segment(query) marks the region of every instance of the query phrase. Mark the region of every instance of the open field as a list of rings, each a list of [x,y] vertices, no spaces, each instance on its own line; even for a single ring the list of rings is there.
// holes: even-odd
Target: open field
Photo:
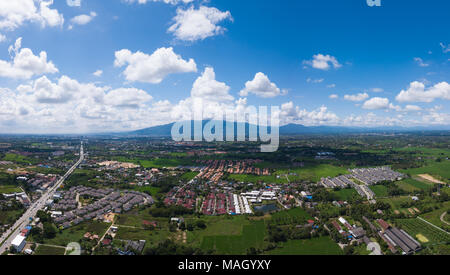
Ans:
[[[156,245],[161,242],[165,240],[170,239],[174,237],[176,233],[169,232],[169,230],[167,229],[145,230],[140,228],[136,228],[119,226],[119,229],[115,238],[117,240],[131,240],[133,241],[146,240],[146,244],[145,247],[148,247]]]
[[[426,174],[421,174],[417,176],[423,179],[434,183],[441,184],[445,184],[445,183],[441,181],[436,179],[430,175]]]
[[[384,198],[379,200],[390,204],[393,210],[400,210],[401,208],[401,204],[405,202],[411,201],[411,197],[409,196],[398,196],[400,197]]]
[[[61,247],[57,247],[44,245],[39,245],[36,249],[34,255],[45,255],[49,256],[64,255],[66,249]]]
[[[6,153],[4,157],[3,156],[3,161],[8,161],[16,163],[23,164],[35,163],[36,161],[30,158],[17,154],[10,153]]]
[[[333,191],[337,196],[340,200],[347,201],[351,199],[351,198],[355,196],[359,196],[356,190],[353,188],[348,189],[346,188],[347,189],[342,189],[338,191]]]
[[[403,190],[407,192],[414,192],[422,190],[426,191],[432,188],[432,184],[425,183],[421,181],[416,180],[411,178],[408,178],[401,181],[397,182],[396,181],[396,185]]]
[[[443,161],[441,162],[433,162],[423,167],[418,168],[414,168],[400,171],[400,172],[404,172],[409,174],[414,175],[428,174],[439,180],[441,180],[448,183],[450,179],[450,169],[447,168],[450,166],[450,161]]]
[[[11,185],[0,185],[0,194],[4,194],[19,193],[23,191],[19,188],[19,187]]]
[[[143,227],[143,221],[156,221],[159,225],[161,227],[167,227],[168,225],[168,218],[156,218],[150,215],[148,209],[141,210],[137,209],[134,209],[127,213],[118,215],[118,217],[115,224],[120,225],[141,228]]]
[[[187,181],[189,181],[195,178],[199,173],[200,172],[188,172],[184,174],[180,177],[183,179]]]
[[[319,181],[323,177],[333,177],[344,174],[347,174],[348,172],[346,168],[339,167],[327,164],[320,164],[316,165],[308,165],[303,168],[299,168],[288,170],[282,169],[278,170],[273,174],[269,176],[243,175],[234,174],[230,175],[229,174],[229,178],[236,181],[256,183],[258,182],[286,184],[286,183],[306,180],[307,181],[315,182]],[[289,182],[286,177],[288,174]]]
[[[268,252],[267,254],[274,255],[343,255],[343,252],[337,244],[327,236],[304,240],[290,240],[285,243],[278,243],[279,247],[274,250]]]
[[[57,233],[55,238],[51,239],[44,239],[44,244],[47,244],[61,246],[66,246],[71,242],[77,242],[82,239],[84,234],[87,232],[101,236],[105,233],[110,224],[94,221],[88,221],[72,227],[61,231]]]
[[[375,193],[376,197],[388,197],[388,188],[386,186],[382,185],[375,185],[368,187]]]
[[[312,219],[312,218],[306,211],[301,208],[296,208],[285,211],[278,212],[272,215],[271,222],[278,225],[293,224],[303,224],[307,222],[307,220]]]
[[[444,203],[444,207],[438,209],[431,212],[421,215],[419,216],[426,220],[439,227],[446,228],[450,228],[450,226],[444,223],[440,220],[441,215],[446,212],[450,209],[450,201],[448,201]],[[444,220],[445,221],[449,219],[448,214],[447,214]]]
[[[247,249],[253,247],[258,249],[262,249],[265,243],[264,239],[266,232],[265,224],[264,221],[253,221],[248,225],[243,226],[242,235],[232,235],[210,236],[205,236],[201,245],[201,248],[205,250],[215,250],[217,254],[234,255],[241,255],[246,254]]]
[[[22,210],[14,210],[10,211],[0,211],[0,225],[8,224],[12,224],[21,216],[24,211]]]
[[[417,219],[399,219],[395,221],[399,226],[409,234],[417,239],[418,234],[424,241],[424,237],[429,241],[423,245],[434,244],[438,244],[443,243],[450,242],[450,235],[432,226],[421,220]]]

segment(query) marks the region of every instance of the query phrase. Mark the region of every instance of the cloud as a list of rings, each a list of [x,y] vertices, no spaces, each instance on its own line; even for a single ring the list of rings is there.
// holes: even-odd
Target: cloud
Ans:
[[[190,41],[203,40],[209,37],[222,34],[226,29],[221,26],[216,25],[225,19],[233,20],[230,11],[223,12],[213,7],[200,6],[198,10],[191,7],[185,10],[178,8],[176,16],[173,18],[174,24],[168,28],[168,32],[173,33],[177,40]]]
[[[407,90],[403,90],[397,95],[396,100],[400,102],[425,102],[429,103],[434,101],[436,99],[443,99],[450,100],[450,85],[446,82],[442,82],[435,85],[431,87],[426,88],[424,83],[416,81],[412,82]]]
[[[317,79],[307,78],[306,82],[309,83],[313,83],[318,84],[316,83],[321,83],[325,80],[323,78]]]
[[[0,43],[6,41],[7,37],[6,39],[6,36],[0,33]]]
[[[325,125],[323,124],[331,125],[335,125],[339,123],[339,119],[337,115],[329,111],[326,106],[322,106],[316,110],[310,111],[305,110],[307,109],[302,109],[298,106],[294,106],[293,101],[282,104],[280,114],[282,123],[285,124],[290,123],[294,123],[306,125]]]
[[[197,72],[197,67],[195,62],[193,59],[189,59],[189,61],[183,60],[181,56],[174,53],[173,48],[159,48],[151,55],[146,54],[139,51],[134,53],[126,49],[115,52],[115,61],[114,63],[115,67],[121,67],[126,66],[125,72],[123,72],[127,80],[132,82],[136,81],[140,82],[156,84],[161,83],[169,74],[182,73]]]
[[[22,38],[18,38],[13,46],[9,46],[9,52],[13,60],[9,61],[0,60],[0,77],[4,77],[16,79],[28,79],[36,75],[41,75],[47,73],[56,73],[59,71],[56,67],[51,61],[47,61],[47,54],[44,50],[40,52],[39,56],[34,55],[31,49],[27,48],[22,48]]]
[[[372,92],[377,93],[385,92],[384,91],[384,89],[382,88],[373,88],[369,90]]]
[[[352,95],[345,95],[344,98],[346,100],[356,102],[360,102],[365,100],[370,97],[369,96],[367,93],[358,93],[360,94]]]
[[[98,70],[94,72],[93,75],[97,77],[99,77],[103,75],[103,71],[102,70]]]
[[[81,0],[66,0],[67,5],[71,7],[80,7],[81,5]]]
[[[104,102],[108,105],[120,108],[127,108],[138,109],[141,104],[151,101],[154,98],[148,94],[144,91],[139,89],[133,88],[118,88],[120,89],[113,90],[107,93],[104,98]]]
[[[15,0],[13,1],[0,1],[0,30],[5,30],[12,31],[18,28],[27,22],[39,23],[43,27],[49,26],[52,27],[62,26],[64,22],[64,17],[56,9],[52,9],[49,7],[53,4],[53,0],[45,1],[23,0]]]
[[[404,109],[403,111],[408,112],[415,112],[422,111],[422,108],[416,105],[407,105]]]
[[[337,99],[340,97],[336,94],[332,94],[328,97],[331,99]]]
[[[335,88],[336,86],[336,84],[332,83],[334,84],[330,84],[325,87],[329,88]]]
[[[323,70],[328,70],[332,67],[336,69],[340,68],[342,66],[334,56],[329,55],[317,54],[318,55],[314,55],[312,60],[307,60],[303,61],[303,64],[310,66],[313,68]]]
[[[1,132],[46,133],[75,133],[93,132],[116,131],[127,129],[137,129],[154,125],[161,122],[166,116],[162,113],[161,106],[153,106],[152,96],[142,90],[131,87],[114,89],[107,87],[98,86],[93,83],[83,83],[64,75],[54,82],[44,76],[25,84],[19,85],[15,91],[0,88],[0,128]]]
[[[389,99],[386,98],[374,97],[364,103],[362,107],[364,109],[371,110],[388,109],[390,106]]]
[[[85,25],[92,21],[97,15],[98,14],[94,12],[90,12],[90,14],[84,14],[73,17],[70,21],[71,23],[72,24],[67,28],[72,29],[74,25]]]
[[[450,52],[450,43],[449,45],[445,45],[445,44],[441,42],[440,45],[442,49],[443,53],[447,53]]]
[[[422,58],[417,57],[415,57],[414,60],[420,67],[427,67],[430,65],[426,63],[421,59]]]
[[[162,2],[168,4],[177,5],[175,4],[183,3],[185,4],[193,2],[195,0],[125,0],[125,2],[130,3],[146,4],[148,2]]]
[[[255,76],[253,80],[246,82],[244,89],[240,91],[240,96],[248,96],[249,94],[253,94],[260,97],[265,98],[272,98],[281,95],[287,94],[287,90],[280,90],[276,85],[276,84],[271,82],[267,76],[263,73],[259,72]]]
[[[191,96],[195,98],[195,97],[200,98],[204,100],[211,101],[231,101],[235,99],[229,94],[230,87],[225,84],[225,83],[217,81],[215,78],[215,73],[213,67],[207,67],[201,76],[197,78],[193,85],[191,92]]]

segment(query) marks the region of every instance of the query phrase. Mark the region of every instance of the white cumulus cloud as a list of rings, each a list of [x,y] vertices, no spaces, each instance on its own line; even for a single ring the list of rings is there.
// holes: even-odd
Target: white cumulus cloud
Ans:
[[[197,72],[197,67],[195,62],[193,59],[189,59],[189,61],[183,60],[181,56],[174,53],[173,48],[160,48],[150,55],[140,52],[133,53],[126,49],[121,50],[116,52],[114,65],[117,67],[127,66],[123,73],[128,81],[137,81],[147,83],[157,84],[162,82],[164,78],[170,74],[181,73]]]
[[[43,27],[49,26],[51,27],[62,26],[64,22],[64,16],[55,9],[49,8],[53,4],[53,0],[46,1],[24,0],[11,0],[13,1],[4,0],[0,2],[0,30],[5,30],[12,31],[18,28],[27,22],[39,23]]]
[[[261,72],[258,72],[255,76],[253,80],[246,82],[244,89],[240,91],[240,96],[248,96],[249,94],[253,94],[260,97],[267,98],[272,98],[281,95],[287,94],[287,90],[282,90],[278,88],[276,84],[271,82],[268,76]]]
[[[39,56],[34,55],[31,49],[27,48],[22,48],[22,37],[16,40],[15,44],[9,47],[9,52],[11,56],[12,60],[10,61],[0,60],[0,77],[4,77],[16,79],[28,79],[36,75],[40,75],[48,73],[56,73],[59,71],[56,67],[51,61],[47,61],[47,54],[44,50],[40,52]]]
[[[358,93],[360,94],[352,95],[344,95],[344,99],[349,101],[358,102],[363,101],[369,98],[369,95],[366,93]]]
[[[397,95],[396,100],[400,102],[425,102],[430,103],[437,99],[441,99],[450,100],[450,84],[446,82],[441,82],[433,86],[426,88],[424,83],[416,81],[412,82],[407,90],[403,90]]]
[[[303,64],[310,66],[313,68],[323,70],[328,70],[332,67],[336,69],[340,68],[342,66],[334,56],[329,55],[325,55],[318,53],[320,54],[314,55],[312,60],[307,60],[303,61]]]
[[[178,40],[191,41],[202,40],[209,37],[221,34],[227,29],[217,24],[226,19],[233,20],[230,11],[223,12],[213,7],[200,6],[198,9],[191,7],[185,10],[178,7],[176,16],[173,18],[174,24],[169,27],[168,31],[173,34]]]

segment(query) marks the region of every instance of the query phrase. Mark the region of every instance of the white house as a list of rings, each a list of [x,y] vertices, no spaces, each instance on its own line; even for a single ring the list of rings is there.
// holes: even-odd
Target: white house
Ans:
[[[21,235],[17,235],[11,244],[13,248],[14,247],[17,252],[21,252],[25,246],[26,245],[26,241],[24,240],[27,238]]]

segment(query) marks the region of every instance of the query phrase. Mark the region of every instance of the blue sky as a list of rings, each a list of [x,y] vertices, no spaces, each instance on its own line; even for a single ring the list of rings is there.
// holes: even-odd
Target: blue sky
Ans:
[[[364,0],[333,1],[251,0],[134,0],[94,0],[66,1],[18,0],[20,8],[6,0],[0,6],[0,132],[59,133],[138,129],[186,118],[199,97],[211,110],[224,109],[234,110],[250,105],[280,105],[282,122],[310,125],[381,126],[450,125],[449,101],[450,97],[450,21],[448,17],[449,1],[382,1],[382,7],[369,7]],[[39,57],[40,52],[45,52],[46,58]]]

